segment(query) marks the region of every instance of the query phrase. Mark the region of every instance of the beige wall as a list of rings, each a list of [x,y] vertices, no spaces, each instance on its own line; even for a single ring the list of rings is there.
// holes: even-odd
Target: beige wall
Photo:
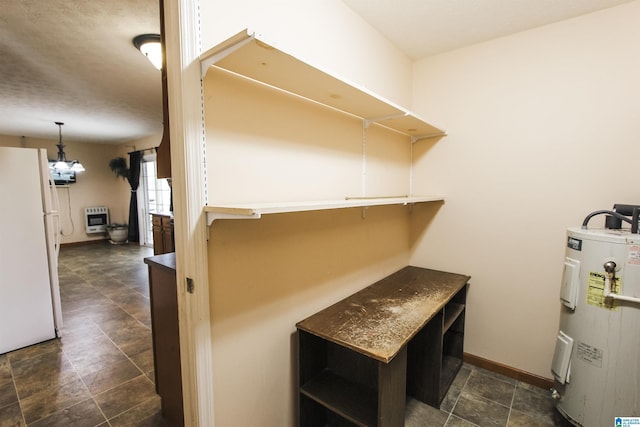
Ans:
[[[295,363],[295,323],[340,299],[407,265],[409,253],[409,208],[396,206],[266,216],[259,220],[217,220],[209,229],[209,276],[216,425],[250,425],[260,418],[262,425],[282,426],[293,425],[297,398]],[[279,201],[334,200],[363,194],[380,196],[408,194],[411,147],[409,139],[375,125],[366,130],[366,175],[363,168],[363,125],[361,120],[257,85],[212,69],[205,80],[208,204]]]
[[[359,209],[272,215],[259,220],[216,221],[210,229],[209,258],[211,321],[213,344],[213,375],[215,395],[214,409],[216,425],[223,426],[244,425],[293,426],[297,409],[297,376],[295,326],[297,322],[400,268],[408,262],[408,223],[406,206],[370,208],[364,220]]]
[[[286,95],[220,71],[210,70],[205,81],[205,95],[207,154],[207,191],[209,204],[285,201],[334,200],[352,196],[379,196],[406,195],[409,191],[411,148],[409,138],[375,124],[367,129],[363,149],[363,123],[360,119]]]
[[[125,156],[134,146],[139,149],[154,145],[152,141],[159,141],[159,137],[151,137],[130,142],[124,145],[119,145],[92,143],[84,143],[64,140],[66,158],[80,160],[85,167],[85,171],[77,174],[77,182],[69,185],[57,187],[58,196],[60,201],[60,207],[62,231],[62,244],[102,239],[106,238],[105,233],[87,234],[85,228],[84,208],[95,206],[105,206],[109,208],[111,222],[127,222],[130,193],[130,187],[126,181],[116,178],[108,166],[108,161],[117,156]],[[33,148],[46,148],[50,159],[55,159],[57,154],[57,140],[52,140],[0,135],[0,145]]]
[[[204,50],[249,26],[274,44],[323,69],[346,77],[402,105],[412,101],[414,111],[448,131],[449,136],[439,141],[420,140],[413,148],[382,145],[366,156],[375,173],[365,179],[368,194],[402,193],[407,189],[406,169],[413,157],[414,194],[446,194],[446,203],[416,205],[410,214],[405,207],[369,208],[363,220],[360,209],[267,216],[260,220],[216,221],[209,229],[208,258],[216,425],[293,425],[296,402],[295,322],[409,263],[471,275],[465,351],[547,378],[558,321],[558,291],[567,226],[578,226],[586,213],[620,202],[632,203],[637,192],[628,184],[639,145],[634,143],[638,105],[638,56],[632,54],[640,39],[634,24],[640,16],[639,2],[422,60],[413,65],[339,1],[271,2],[218,0],[201,4]],[[208,204],[252,201],[338,198],[363,188],[357,123],[305,105],[296,105],[210,72],[205,82]]]
[[[275,1],[253,0],[208,0],[199,3],[203,51],[208,49],[246,28],[263,35],[269,43],[310,63],[318,68],[372,90],[382,96],[402,105],[408,105],[411,100],[411,61],[385,38],[359,17],[340,0],[281,0]]]
[[[446,195],[447,201],[426,232],[415,234],[415,249],[410,260],[414,263],[472,275],[468,303],[465,351],[501,363],[548,378],[560,310],[558,299],[567,227],[579,226],[590,211],[611,208],[614,203],[640,203],[635,177],[640,151],[638,142],[640,102],[640,30],[640,2],[636,2],[422,60],[415,64],[414,109],[443,126],[450,135],[435,145],[423,142],[416,146],[416,192],[424,187]],[[591,226],[601,226],[602,219],[593,219]]]
[[[294,426],[297,404],[295,323],[338,300],[407,265],[409,257],[409,209],[405,205],[373,208],[267,215],[259,220],[217,220],[209,228],[208,250],[214,393],[214,413],[216,425]],[[346,196],[407,194],[409,190],[411,146],[408,138],[373,125],[366,132],[366,155],[363,159],[363,121],[283,95],[211,70],[205,80],[207,199],[209,204],[274,201],[341,199]],[[313,65],[367,85],[375,91],[400,103],[409,101],[411,62],[358,18],[340,1],[285,2],[233,1],[204,2],[201,6],[205,49],[250,26],[284,50],[299,55]]]

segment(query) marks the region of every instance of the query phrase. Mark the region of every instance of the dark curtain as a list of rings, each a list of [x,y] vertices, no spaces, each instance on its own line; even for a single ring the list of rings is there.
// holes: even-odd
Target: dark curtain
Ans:
[[[141,158],[141,151],[134,151],[129,154],[130,175],[128,179],[131,189],[131,194],[129,215],[128,240],[130,242],[139,242],[139,230],[138,215],[137,194],[137,190],[139,185]]]

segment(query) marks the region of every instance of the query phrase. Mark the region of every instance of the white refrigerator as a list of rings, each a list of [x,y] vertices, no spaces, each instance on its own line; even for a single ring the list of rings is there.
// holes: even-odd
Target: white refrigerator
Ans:
[[[60,240],[60,225],[57,196],[55,185],[50,177],[46,150],[40,149],[9,147],[0,147],[0,199],[2,203],[0,210],[0,304],[0,354],[55,338],[61,333],[62,321],[58,275],[58,259]]]

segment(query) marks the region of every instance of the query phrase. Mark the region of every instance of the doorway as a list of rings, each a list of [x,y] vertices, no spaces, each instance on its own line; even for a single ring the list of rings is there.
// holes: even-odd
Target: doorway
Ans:
[[[142,158],[141,168],[140,197],[144,200],[140,203],[141,209],[141,245],[153,247],[153,231],[151,215],[155,213],[166,213],[171,212],[171,189],[167,179],[157,179],[156,170],[156,154],[154,153],[145,154]]]

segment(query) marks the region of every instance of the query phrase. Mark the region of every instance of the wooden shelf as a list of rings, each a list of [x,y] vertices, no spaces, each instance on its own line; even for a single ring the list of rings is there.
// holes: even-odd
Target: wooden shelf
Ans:
[[[451,326],[465,310],[465,304],[449,303],[445,306],[444,315],[444,321],[443,334],[447,332]]]
[[[286,202],[253,203],[205,206],[204,210],[207,215],[207,224],[210,225],[217,219],[258,219],[265,214],[272,214],[322,210],[377,206],[388,205],[406,205],[418,203],[438,201],[444,200],[443,196],[406,196],[402,197],[377,197],[365,198],[367,197],[348,198],[336,200]]]
[[[456,376],[459,370],[462,365],[462,359],[457,357],[447,356],[445,355],[443,358],[441,372],[439,392],[439,402],[442,402],[449,388]]]
[[[213,67],[288,94],[341,112],[362,119],[365,127],[379,125],[407,136],[413,142],[421,139],[444,136],[445,132],[421,119],[411,112],[359,86],[317,68],[301,59],[281,50],[265,40],[261,35],[245,30],[200,55],[200,61],[202,77]],[[214,201],[205,208],[208,226],[218,219],[256,219],[265,214],[271,214],[399,204],[410,204],[444,200],[441,196],[406,196],[402,197],[373,197],[315,201],[218,204]]]
[[[201,72],[203,79],[210,67],[216,67],[258,82],[279,90],[286,92],[364,119],[366,124],[377,123],[411,137],[414,142],[419,139],[446,136],[444,131],[428,123],[411,112],[371,92],[365,88],[323,71],[287,53],[280,50],[264,40],[261,35],[252,33],[245,30],[200,55]]]
[[[377,397],[375,392],[339,376],[329,370],[325,370],[302,386],[300,390],[302,394],[312,399],[346,419],[360,426],[371,426],[376,425],[377,407]]]

